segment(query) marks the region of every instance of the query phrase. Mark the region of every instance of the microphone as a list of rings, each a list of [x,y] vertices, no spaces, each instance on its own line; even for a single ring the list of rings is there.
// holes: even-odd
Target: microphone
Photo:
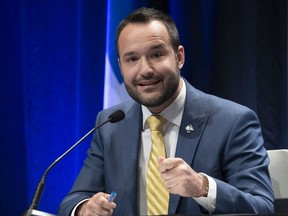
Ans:
[[[39,203],[45,183],[46,177],[48,173],[51,169],[55,165],[77,146],[88,136],[97,129],[109,122],[111,123],[115,123],[120,121],[124,119],[125,118],[125,114],[122,110],[118,110],[110,114],[110,115],[107,120],[102,123],[99,125],[93,128],[87,133],[79,140],[65,152],[59,157],[46,169],[39,182],[35,191],[32,202],[29,208],[24,214],[23,216],[51,216],[54,214],[51,214],[36,210],[38,209],[38,207]]]

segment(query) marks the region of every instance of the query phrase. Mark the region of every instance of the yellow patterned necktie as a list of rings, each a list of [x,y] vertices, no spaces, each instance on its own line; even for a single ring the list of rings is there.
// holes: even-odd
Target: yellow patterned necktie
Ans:
[[[162,117],[158,115],[152,115],[148,117],[147,121],[149,125],[151,133],[152,144],[149,161],[148,162],[148,167],[146,175],[146,184],[147,206],[147,211],[148,215],[164,215],[168,214],[169,194],[165,187],[162,179],[158,170],[158,163],[157,161],[159,156],[166,157],[164,144],[163,137],[161,131],[162,126],[164,125],[166,120]]]

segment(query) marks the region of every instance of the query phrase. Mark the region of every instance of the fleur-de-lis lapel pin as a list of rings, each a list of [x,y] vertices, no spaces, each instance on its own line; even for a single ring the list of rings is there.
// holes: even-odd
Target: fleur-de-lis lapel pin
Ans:
[[[191,125],[187,125],[185,128],[187,134],[191,133],[194,129],[192,125],[190,124]]]

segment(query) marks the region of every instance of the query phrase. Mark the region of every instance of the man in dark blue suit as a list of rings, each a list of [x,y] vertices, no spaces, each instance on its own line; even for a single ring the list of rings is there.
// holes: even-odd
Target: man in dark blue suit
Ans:
[[[268,169],[269,160],[263,142],[259,121],[253,111],[241,105],[201,92],[190,85],[185,79],[180,76],[180,71],[184,64],[185,58],[184,48],[180,44],[177,28],[169,16],[153,9],[142,8],[133,12],[119,24],[117,31],[117,49],[119,57],[119,63],[127,91],[134,100],[121,104],[99,113],[97,119],[97,124],[104,122],[113,111],[121,109],[126,113],[125,119],[118,123],[105,125],[96,131],[84,165],[72,189],[60,206],[59,215],[147,215],[146,192],[146,175],[151,145],[151,135],[146,120],[150,115],[160,115],[167,120],[162,130],[167,158],[158,157],[158,169],[165,186],[169,193],[169,207],[168,214],[199,214],[204,213],[211,214],[240,213],[272,213],[274,209],[273,203],[274,199]],[[109,195],[112,191],[116,191],[118,195],[113,202],[108,201]]]

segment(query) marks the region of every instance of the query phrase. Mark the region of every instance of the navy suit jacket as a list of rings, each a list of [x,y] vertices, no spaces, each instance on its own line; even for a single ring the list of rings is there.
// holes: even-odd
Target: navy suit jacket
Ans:
[[[269,160],[264,146],[259,122],[255,113],[249,109],[236,103],[206,94],[196,89],[185,81],[187,90],[185,105],[175,156],[184,159],[195,171],[205,173],[215,179],[217,186],[217,194],[216,207],[213,214],[234,213],[270,213],[274,211],[274,199],[268,169]],[[138,215],[137,209],[138,165],[138,159],[142,119],[141,107],[138,103],[130,101],[100,112],[97,117],[96,125],[107,120],[109,115],[118,109],[122,109],[125,113],[125,119],[117,123],[104,125],[95,132],[88,155],[71,191],[62,202],[59,211],[59,215],[69,215],[74,206],[80,201],[91,196],[100,191],[108,193],[116,191],[118,195],[115,201],[117,206],[112,215]],[[169,214],[208,213],[192,198],[182,197],[170,193]],[[194,130],[188,134],[185,129],[186,125],[192,125]]]

